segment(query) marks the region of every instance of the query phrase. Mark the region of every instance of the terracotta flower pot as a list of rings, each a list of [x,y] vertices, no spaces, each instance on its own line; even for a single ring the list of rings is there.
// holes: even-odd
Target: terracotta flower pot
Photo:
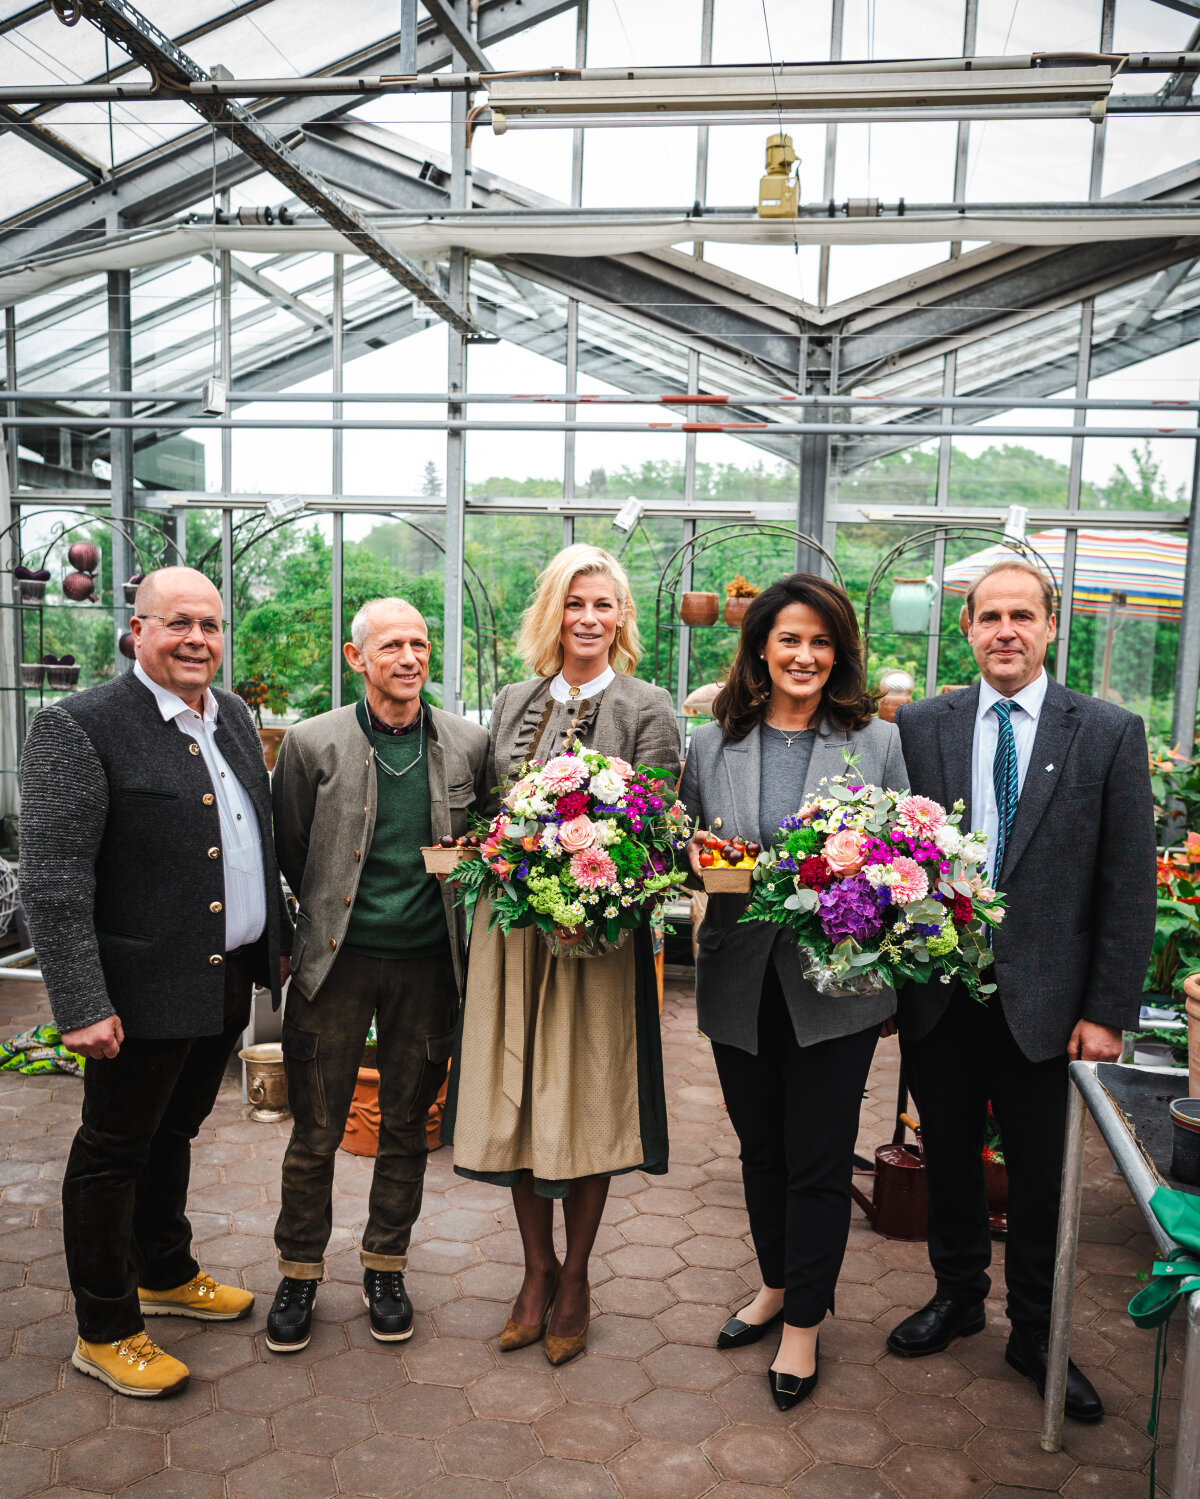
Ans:
[[[287,729],[277,727],[259,727],[258,733],[263,746],[264,761],[269,772],[274,770],[278,753]]]
[[[340,1147],[350,1153],[366,1156],[376,1156],[378,1149],[380,1122],[378,1094],[380,1073],[376,1069],[360,1066],[347,1123]]]
[[[1185,1000],[1188,1025],[1188,1045],[1189,1097],[1200,1097],[1200,974],[1193,974],[1184,981]]]
[[[689,591],[683,594],[679,611],[679,616],[683,624],[692,627],[705,627],[714,625],[719,617],[720,608],[718,594],[709,592]]]
[[[745,616],[753,600],[749,597],[739,596],[728,596],[724,608],[724,621],[727,626],[740,629]]]

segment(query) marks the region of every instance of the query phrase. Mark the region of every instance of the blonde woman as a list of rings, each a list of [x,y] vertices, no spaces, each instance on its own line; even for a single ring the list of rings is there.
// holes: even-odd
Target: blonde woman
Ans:
[[[525,1346],[544,1336],[546,1356],[558,1365],[585,1346],[590,1309],[588,1262],[612,1175],[636,1169],[661,1174],[667,1169],[667,1129],[651,933],[643,927],[615,951],[596,956],[554,955],[537,930],[489,931],[489,908],[482,902],[475,912],[465,998],[443,1136],[454,1144],[456,1172],[511,1188],[525,1259],[525,1278],[500,1340],[502,1352]],[[546,760],[577,737],[596,751],[678,774],[679,733],[669,694],[632,676],[639,654],[636,610],[626,575],[614,556],[596,547],[577,544],[560,552],[545,568],[522,624],[518,647],[533,676],[496,694],[491,724],[489,785],[496,786],[526,759]],[[553,1244],[553,1199],[563,1199],[567,1254],[560,1265]]]

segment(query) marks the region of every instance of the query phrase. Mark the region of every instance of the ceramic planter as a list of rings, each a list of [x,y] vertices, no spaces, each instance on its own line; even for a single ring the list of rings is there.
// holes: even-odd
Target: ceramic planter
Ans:
[[[273,771],[275,767],[279,750],[287,729],[276,727],[259,727],[258,732],[263,748],[264,761],[269,772]]]
[[[890,610],[893,631],[897,633],[924,634],[929,630],[930,609],[937,592],[936,586],[929,578],[895,578],[890,601]]]
[[[380,1122],[380,1112],[378,1096],[380,1074],[376,1068],[360,1066],[346,1126],[340,1148],[350,1153],[366,1156],[376,1156],[378,1149]]]
[[[735,628],[740,629],[745,616],[754,598],[742,596],[727,596],[724,608],[724,620],[726,625]]]
[[[1184,989],[1188,1029],[1189,1097],[1200,1097],[1200,974],[1193,974],[1184,981]]]
[[[21,603],[29,604],[40,603],[44,600],[47,585],[45,580],[29,578],[18,578],[17,583],[18,595]]]
[[[74,688],[78,684],[80,669],[79,664],[65,663],[56,663],[46,665],[46,685],[52,689],[61,690]]]
[[[710,592],[688,591],[683,594],[679,611],[679,616],[683,624],[692,627],[705,627],[714,625],[719,617],[720,607],[718,595]]]
[[[44,664],[40,662],[33,663],[21,663],[20,669],[21,677],[21,682],[24,687],[35,688],[41,687],[45,681],[46,668]]]

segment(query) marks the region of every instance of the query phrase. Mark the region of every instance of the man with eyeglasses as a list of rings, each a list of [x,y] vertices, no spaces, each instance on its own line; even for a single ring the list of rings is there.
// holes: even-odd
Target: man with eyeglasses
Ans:
[[[132,627],[137,655],[134,670],[40,710],[30,727],[21,762],[21,892],[54,1016],[66,1047],[86,1057],[81,1124],[73,1143],[63,1183],[63,1237],[79,1332],[71,1363],[119,1393],[144,1399],[176,1392],[189,1380],[186,1366],[159,1348],[145,1331],[145,1317],[168,1314],[210,1321],[235,1320],[251,1311],[253,1294],[212,1280],[193,1258],[186,1203],[192,1142],[212,1108],[231,1052],[249,1019],[254,980],[270,987],[277,1006],[293,937],[272,843],[270,790],[261,745],[248,710],[238,697],[211,687],[224,653],[220,594],[200,572],[176,566],[149,573],[138,588]]]
[[[365,679],[363,700],[292,726],[282,746],[272,782],[279,863],[299,900],[292,980],[282,1033],[293,1128],[282,1169],[281,1209],[274,1233],[282,1278],[267,1320],[266,1347],[279,1354],[305,1348],[331,1229],[334,1170],[372,1017],[376,1018],[380,1125],[368,1215],[359,1253],[371,1335],[381,1342],[402,1342],[413,1333],[413,1311],[404,1284],[411,1230],[419,1212],[427,1156],[426,1115],[447,1074],[464,972],[465,914],[424,867],[421,847],[466,831],[467,812],[485,796],[488,734],[479,724],[428,706],[421,696],[430,668],[430,639],[422,614],[401,599],[384,598],[363,605],[352,622],[344,658]]]

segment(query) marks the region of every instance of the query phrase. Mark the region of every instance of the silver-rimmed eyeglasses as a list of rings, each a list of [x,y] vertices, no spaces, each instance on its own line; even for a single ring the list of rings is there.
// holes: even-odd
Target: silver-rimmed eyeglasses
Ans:
[[[205,636],[214,637],[224,633],[227,626],[227,620],[210,617],[198,619],[181,615],[167,617],[154,613],[146,613],[137,617],[144,619],[154,618],[160,621],[169,634],[182,638],[190,634],[196,625]]]

